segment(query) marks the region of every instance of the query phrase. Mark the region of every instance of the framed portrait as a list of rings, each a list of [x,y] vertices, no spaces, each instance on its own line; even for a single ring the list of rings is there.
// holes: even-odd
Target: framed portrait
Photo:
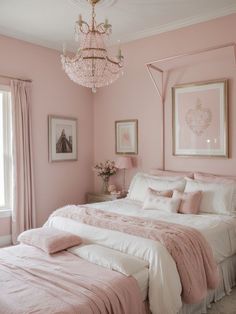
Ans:
[[[49,161],[53,162],[56,161],[62,161],[77,160],[77,119],[57,116],[50,115],[48,118],[49,136]]]
[[[172,122],[173,126],[172,130],[173,134],[173,155],[178,156],[191,156],[214,157],[228,157],[228,107],[227,84],[227,80],[219,80],[215,81],[201,82],[176,86],[172,88]]]
[[[115,121],[115,150],[116,154],[138,154],[138,120],[123,120],[119,121]]]

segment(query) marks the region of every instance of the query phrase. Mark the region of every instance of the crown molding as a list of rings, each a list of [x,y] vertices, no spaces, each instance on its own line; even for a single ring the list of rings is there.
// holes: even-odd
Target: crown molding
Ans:
[[[122,38],[121,42],[124,43],[144,38],[171,31],[190,26],[196,24],[209,21],[218,18],[226,16],[232,14],[236,13],[236,4],[233,4],[233,5],[208,13],[190,17],[185,19],[181,19],[174,22],[169,23],[161,25],[161,26],[151,28],[131,34],[127,34],[126,36],[122,36]],[[117,43],[114,41],[112,41],[112,45],[113,44]]]

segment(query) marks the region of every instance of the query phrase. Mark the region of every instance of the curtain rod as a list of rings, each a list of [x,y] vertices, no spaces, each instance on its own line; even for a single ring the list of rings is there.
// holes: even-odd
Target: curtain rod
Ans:
[[[19,80],[25,82],[30,82],[31,84],[32,80],[30,79],[25,79],[17,78],[9,76],[4,75],[0,75],[0,78],[7,79]]]

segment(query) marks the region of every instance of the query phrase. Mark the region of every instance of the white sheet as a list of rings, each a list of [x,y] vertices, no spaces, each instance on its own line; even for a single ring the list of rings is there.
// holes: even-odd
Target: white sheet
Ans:
[[[71,253],[80,257],[90,262],[101,266],[110,269],[117,271],[127,276],[133,275],[133,274],[138,272],[148,266],[148,262],[130,255],[122,253],[116,250],[111,249],[100,245],[94,244],[87,245],[81,245],[72,247],[66,250]]]
[[[141,291],[142,299],[144,301],[146,300],[148,293],[148,288],[149,272],[147,268],[144,268],[144,269],[132,275],[137,281],[139,287]]]
[[[182,306],[181,296],[181,285],[175,262],[165,248],[159,243],[151,240],[125,234],[115,231],[108,230],[82,224],[66,218],[58,217],[51,217],[47,223],[51,226],[80,235],[83,239],[85,243],[97,243],[141,258],[149,262],[149,299],[151,311],[155,314],[176,314]],[[218,263],[227,257],[236,253],[236,219],[228,216],[208,214],[194,215],[186,215],[162,212],[157,210],[145,210],[141,209],[142,203],[127,198],[115,201],[92,204],[86,205],[89,207],[98,208],[127,215],[147,217],[185,225],[198,229],[206,238],[212,247],[215,258]]]
[[[147,297],[148,291],[148,282],[149,276],[148,263],[142,260],[127,254],[122,253],[116,250],[111,249],[106,247],[94,244],[87,245],[83,245],[75,246],[71,248],[67,249],[67,251],[95,264],[117,271],[127,276],[131,276],[136,279],[142,295],[142,300],[145,301]]]

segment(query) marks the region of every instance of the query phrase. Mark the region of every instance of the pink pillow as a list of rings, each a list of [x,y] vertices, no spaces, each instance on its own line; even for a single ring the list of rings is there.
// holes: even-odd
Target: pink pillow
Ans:
[[[180,192],[174,189],[173,198],[177,198],[182,200],[181,201],[178,212],[184,214],[196,214],[199,212],[202,195],[202,191],[188,192]]]
[[[39,248],[48,253],[55,253],[76,245],[80,245],[82,243],[82,239],[80,237],[68,232],[63,231],[48,227],[44,227],[42,228],[38,228],[25,231],[19,235],[17,240],[22,243],[33,246]]]
[[[172,177],[186,177],[193,178],[194,174],[191,172],[182,172],[167,170],[155,169],[151,169],[150,174],[153,175],[157,176]]]
[[[156,196],[160,196],[167,197],[171,198],[173,194],[173,190],[168,190],[160,191],[153,189],[149,187],[147,191],[147,194],[151,193],[152,194]]]

